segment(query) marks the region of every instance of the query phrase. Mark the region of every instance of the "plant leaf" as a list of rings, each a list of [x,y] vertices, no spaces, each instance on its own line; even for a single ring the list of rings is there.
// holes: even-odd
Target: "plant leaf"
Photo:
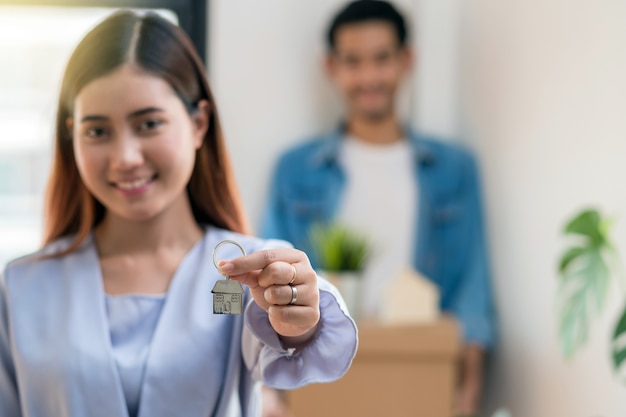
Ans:
[[[586,237],[582,241],[566,250],[561,257],[558,268],[561,279],[559,287],[559,337],[562,350],[565,356],[570,359],[587,341],[590,330],[590,320],[596,315],[602,312],[605,306],[610,288],[611,269],[606,257],[612,256],[611,245],[607,238],[608,228],[606,220],[602,219],[597,210],[585,210],[573,218],[567,225],[565,229],[566,233]]]
[[[317,266],[326,271],[361,271],[365,266],[365,264],[371,250],[369,240],[363,236],[343,225],[335,223],[336,224],[325,225],[317,224],[312,227],[310,233],[310,240],[313,247],[313,253],[317,262]]]
[[[595,308],[597,313],[601,313],[605,305],[607,297],[610,280],[610,274],[609,269],[599,249],[590,249],[586,254],[586,265],[577,272],[589,280],[588,297],[594,302]]]
[[[591,243],[595,245],[603,244],[604,238],[603,230],[606,226],[602,223],[600,215],[598,211],[594,209],[590,209],[582,212],[576,216],[566,225],[565,232],[569,234],[577,234],[586,237],[591,240]]]
[[[618,346],[618,342],[622,341],[626,334],[626,308],[625,308],[619,320],[614,332],[612,339],[612,352],[614,369],[618,371],[626,359],[626,343],[622,343],[621,346]]]
[[[587,303],[584,287],[568,298],[562,307],[560,317],[559,333],[562,351],[567,359],[570,359],[579,348],[587,342],[589,331],[589,327]]]
[[[570,263],[580,256],[584,254],[587,249],[583,247],[572,247],[563,254],[559,266],[559,272],[563,273]]]

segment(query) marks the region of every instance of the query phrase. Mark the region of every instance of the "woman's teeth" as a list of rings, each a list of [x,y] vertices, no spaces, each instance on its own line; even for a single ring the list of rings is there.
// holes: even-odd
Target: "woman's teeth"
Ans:
[[[139,179],[131,182],[119,182],[116,184],[118,188],[125,190],[129,190],[138,188],[148,183],[151,179],[152,178],[147,178],[143,179]]]

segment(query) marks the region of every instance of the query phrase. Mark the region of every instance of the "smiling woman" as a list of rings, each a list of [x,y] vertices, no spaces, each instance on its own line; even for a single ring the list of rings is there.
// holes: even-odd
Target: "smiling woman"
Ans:
[[[190,204],[196,220],[240,232],[246,231],[233,180],[230,175],[215,175],[211,172],[229,172],[230,164],[225,148],[215,106],[208,112],[209,103],[214,102],[205,80],[198,83],[198,75],[203,73],[202,65],[197,56],[190,54],[191,44],[182,31],[157,18],[138,20],[134,15],[120,14],[99,26],[87,35],[70,60],[61,89],[57,119],[57,145],[47,196],[45,243],[70,234],[78,234],[68,252],[79,246],[90,231],[104,219],[104,206],[109,207],[112,215],[123,213],[135,220],[163,212],[170,205]],[[189,198],[174,202],[174,196],[182,196],[189,174]],[[180,141],[181,137],[193,137],[193,141]],[[100,53],[94,56],[92,50],[97,45]],[[132,187],[137,180],[142,187]],[[198,163],[193,164],[197,152]]]
[[[349,368],[357,347],[356,327],[336,289],[316,275],[305,253],[292,248],[287,242],[248,236],[214,100],[200,58],[182,29],[155,14],[123,11],[111,15],[87,34],[73,52],[63,78],[57,111],[53,162],[47,193],[44,248],[9,263],[0,277],[0,416],[89,415],[99,417],[132,416],[259,416],[261,383],[285,390],[340,378]],[[211,291],[226,275],[246,287],[237,300],[242,315],[214,314]],[[224,241],[236,241],[247,255],[211,263],[211,250]]]

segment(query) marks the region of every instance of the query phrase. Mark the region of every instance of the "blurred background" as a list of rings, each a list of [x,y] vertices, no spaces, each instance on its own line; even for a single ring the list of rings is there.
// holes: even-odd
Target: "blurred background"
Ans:
[[[481,0],[398,0],[394,3],[411,19],[413,44],[417,47],[417,64],[401,104],[409,124],[465,144],[475,151],[482,169],[499,330],[498,347],[490,362],[486,391],[487,413],[504,406],[516,417],[609,417],[626,415],[626,386],[611,367],[609,339],[623,300],[624,288],[612,291],[606,313],[592,326],[590,342],[572,361],[564,360],[558,345],[556,298],[558,258],[564,247],[561,231],[567,219],[585,206],[597,207],[617,219],[613,237],[620,252],[626,254],[626,106],[626,0],[532,0],[500,2]],[[323,37],[329,17],[345,2],[341,0],[209,0],[200,6],[204,18],[192,20],[176,12],[176,2],[138,1],[136,6],[157,9],[171,20],[193,26],[206,59],[209,77],[216,95],[245,207],[254,228],[258,225],[271,169],[280,151],[307,136],[335,127],[342,108],[322,70],[324,48]],[[109,13],[115,2],[90,2],[104,7],[57,7],[50,0],[35,6],[1,1],[0,10],[0,267],[12,258],[37,248],[41,238],[42,195],[51,156],[52,125],[60,78],[70,52],[87,30]]]

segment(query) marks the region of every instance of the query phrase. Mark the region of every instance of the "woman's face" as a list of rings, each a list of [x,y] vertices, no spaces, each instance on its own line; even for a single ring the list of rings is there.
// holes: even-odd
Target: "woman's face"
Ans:
[[[188,208],[185,190],[193,169],[196,150],[201,146],[207,127],[207,102],[200,103],[200,111],[191,116],[168,83],[159,77],[147,73],[131,65],[124,65],[113,72],[87,84],[76,97],[74,115],[67,121],[73,133],[73,144],[76,161],[80,175],[87,188],[107,209],[107,215],[116,215],[129,220],[147,220],[167,211],[174,211]]]

